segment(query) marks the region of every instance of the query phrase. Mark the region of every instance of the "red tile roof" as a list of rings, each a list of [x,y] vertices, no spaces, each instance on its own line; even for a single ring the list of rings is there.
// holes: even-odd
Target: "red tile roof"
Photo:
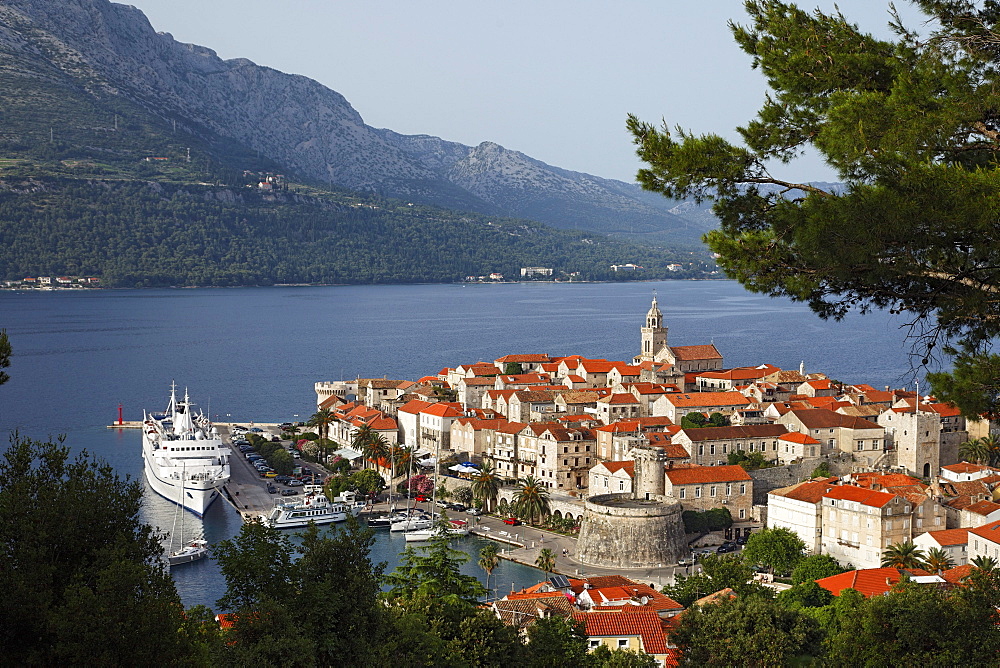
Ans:
[[[940,573],[941,577],[950,583],[957,584],[961,583],[966,578],[970,575],[975,567],[970,564],[966,564],[944,571]]]
[[[707,392],[685,393],[670,393],[663,395],[666,400],[677,407],[724,406],[743,406],[752,402],[741,393],[733,391],[731,392]]]
[[[495,362],[500,364],[513,363],[549,363],[551,358],[546,354],[510,354],[497,359]]]
[[[722,355],[717,350],[714,345],[695,345],[691,346],[672,346],[670,349],[677,361],[689,361],[707,359],[722,359]]]
[[[785,426],[776,424],[762,424],[758,425],[751,425],[720,427],[706,427],[683,430],[685,436],[694,442],[707,441],[780,437],[788,432]]]
[[[1000,509],[1000,504],[988,500],[984,500],[970,505],[965,508],[965,510],[983,516],[989,515]],[[1000,537],[999,539],[995,542],[1000,542]]]
[[[797,432],[789,432],[780,436],[778,440],[781,440],[804,445],[814,445],[819,444],[821,442],[803,433]]]
[[[844,485],[835,487],[822,496],[826,498],[859,502],[863,505],[881,508],[896,498],[896,495],[889,493],[865,489],[859,487],[848,485]]]
[[[666,642],[666,637],[658,614],[653,611],[616,611],[584,612],[574,613],[573,618],[585,623],[585,633],[590,637],[606,637],[637,636],[641,638],[643,650],[648,654],[665,654],[669,651]]]
[[[672,485],[681,485],[737,481],[747,481],[753,478],[741,467],[737,465],[725,465],[723,466],[699,466],[683,469],[667,469],[666,474]]]
[[[942,547],[947,546],[964,545],[968,543],[969,528],[960,528],[958,529],[950,529],[926,532]]]
[[[833,488],[836,482],[836,478],[816,481],[807,481],[794,485],[780,489],[772,490],[769,494],[800,501],[815,504],[819,503],[824,495]]]
[[[929,575],[929,573],[921,569],[876,568],[856,570],[816,580],[817,584],[831,592],[834,596],[839,596],[842,591],[849,588],[857,591],[868,598],[878,595],[883,595],[902,579],[902,570],[914,575]]]
[[[415,399],[409,401],[398,409],[398,412],[402,412],[414,414],[419,414],[424,409],[432,405],[434,403]]]
[[[996,543],[1000,543],[1000,522],[994,521],[982,526],[970,529],[969,532],[992,542]]]

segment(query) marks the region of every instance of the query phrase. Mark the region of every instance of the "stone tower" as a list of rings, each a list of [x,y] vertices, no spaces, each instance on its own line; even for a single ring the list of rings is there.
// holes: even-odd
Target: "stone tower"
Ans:
[[[665,454],[662,449],[646,446],[637,446],[632,451],[634,462],[634,481],[632,494],[610,494],[591,497],[585,501],[585,512],[576,549],[577,559],[583,563],[610,568],[648,568],[673,564],[689,553],[683,525],[681,504],[665,496]]]
[[[663,323],[663,316],[657,305],[657,301],[654,295],[651,306],[646,316],[645,326],[641,328],[641,352],[638,359],[646,361],[653,361],[657,353],[667,346],[668,329]]]
[[[665,476],[666,456],[663,449],[649,446],[637,446],[632,449],[632,456],[634,460],[634,472],[633,499],[649,500],[665,496]]]

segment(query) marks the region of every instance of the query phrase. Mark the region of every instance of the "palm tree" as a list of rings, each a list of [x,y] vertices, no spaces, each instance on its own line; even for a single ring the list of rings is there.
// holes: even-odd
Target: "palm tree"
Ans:
[[[925,566],[927,570],[936,573],[940,573],[941,571],[948,570],[954,567],[954,561],[950,554],[944,549],[935,547],[930,549],[927,553],[925,560]]]
[[[536,517],[539,521],[549,513],[549,492],[543,482],[530,475],[518,481],[519,487],[514,493],[513,504],[516,512],[531,524],[535,524]]]
[[[959,447],[959,455],[963,460],[976,463],[981,464],[989,459],[990,455],[988,447],[983,443],[982,439],[973,439],[963,442]]]
[[[1000,463],[1000,437],[994,434],[990,434],[980,438],[980,440],[986,453],[986,460],[990,466],[995,466]]]
[[[550,548],[543,548],[535,562],[535,565],[546,573],[551,573],[555,567],[555,555]]]
[[[480,468],[479,473],[472,478],[472,489],[474,497],[482,502],[486,513],[491,512],[498,496],[501,481],[499,476],[495,471],[492,465],[487,463],[483,463]]]
[[[384,435],[378,432],[370,431],[371,435],[364,447],[363,454],[373,462],[375,468],[378,468],[379,462],[388,458],[390,451],[390,444]]]
[[[490,590],[489,586],[489,582],[492,571],[499,565],[498,547],[495,543],[491,542],[479,552],[478,566],[486,572],[487,576],[486,588],[487,590],[487,601],[488,599]]]
[[[925,559],[925,554],[913,542],[908,541],[891,545],[883,551],[881,563],[882,567],[899,568],[919,568],[923,566]]]
[[[368,424],[364,424],[353,434],[350,447],[365,456],[364,463],[364,467],[368,469],[368,456],[369,444],[375,433]]]
[[[998,566],[997,562],[994,558],[983,555],[979,555],[970,562],[973,567],[979,570],[987,572],[992,572],[996,570]]]
[[[335,415],[327,409],[321,409],[309,418],[307,425],[316,427],[319,438],[318,444],[322,449],[322,460],[324,464],[326,463],[327,445],[330,443],[328,439],[329,428],[337,419]]]

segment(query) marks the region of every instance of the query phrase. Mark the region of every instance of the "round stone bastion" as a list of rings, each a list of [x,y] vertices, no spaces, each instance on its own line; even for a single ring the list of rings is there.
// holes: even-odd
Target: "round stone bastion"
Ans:
[[[660,496],[647,499],[635,499],[629,494],[609,494],[590,497],[585,503],[585,512],[576,549],[576,559],[585,564],[609,568],[650,568],[675,564],[689,553],[683,525],[681,505],[672,499]]]

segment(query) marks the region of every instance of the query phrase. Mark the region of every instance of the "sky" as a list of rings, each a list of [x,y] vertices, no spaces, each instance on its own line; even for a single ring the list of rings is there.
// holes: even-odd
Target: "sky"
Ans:
[[[752,119],[764,98],[766,83],[731,37],[727,22],[748,23],[742,0],[508,0],[502,3],[461,0],[131,0],[148,18],[156,31],[171,33],[175,39],[212,48],[223,58],[244,58],[288,73],[305,75],[344,95],[369,125],[407,134],[428,134],[469,145],[492,141],[557,167],[632,182],[641,165],[625,126],[626,114],[633,113],[643,120],[738,139],[734,129]],[[840,0],[836,4],[849,19],[875,35],[888,36],[888,3],[880,0]],[[794,180],[833,181],[836,177],[817,156],[811,154],[791,165],[774,167],[774,175]],[[904,1],[897,4],[910,24],[917,25],[917,14]],[[833,11],[833,1],[820,0],[801,6]]]

